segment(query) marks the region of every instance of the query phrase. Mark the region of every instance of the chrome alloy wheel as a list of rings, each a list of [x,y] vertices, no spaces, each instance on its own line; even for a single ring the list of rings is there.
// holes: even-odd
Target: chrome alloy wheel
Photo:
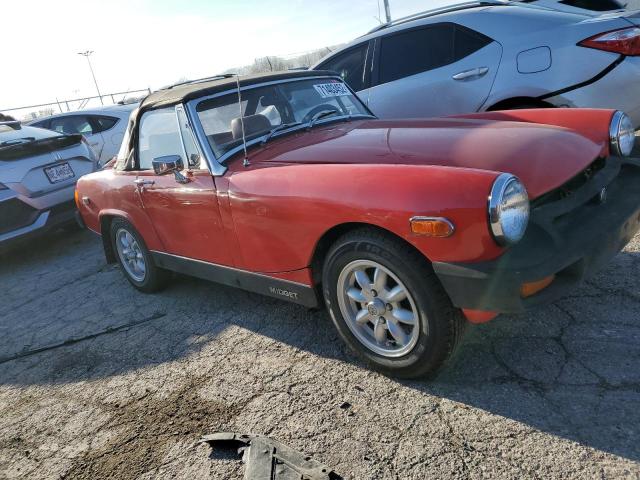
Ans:
[[[117,251],[122,264],[128,275],[137,282],[143,282],[146,275],[146,266],[144,256],[139,244],[133,235],[124,228],[119,228],[115,234]]]
[[[338,278],[337,293],[339,307],[347,325],[356,338],[370,350],[382,356],[392,358],[400,357],[410,352],[417,343],[420,331],[418,312],[416,305],[407,288],[390,270],[376,262],[369,260],[358,260],[350,263],[344,267]]]

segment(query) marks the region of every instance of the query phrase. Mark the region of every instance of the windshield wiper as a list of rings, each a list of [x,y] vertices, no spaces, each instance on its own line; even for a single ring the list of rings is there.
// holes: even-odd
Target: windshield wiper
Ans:
[[[312,128],[318,120],[319,120],[325,117],[339,113],[339,111],[335,109],[331,110],[327,109],[328,110],[323,110],[315,114],[312,118],[307,127],[308,130]]]
[[[301,125],[301,122],[291,122],[293,123],[282,124],[272,129],[269,133],[263,140],[260,145],[262,145],[266,144],[273,136],[276,133],[280,131],[300,125]]]

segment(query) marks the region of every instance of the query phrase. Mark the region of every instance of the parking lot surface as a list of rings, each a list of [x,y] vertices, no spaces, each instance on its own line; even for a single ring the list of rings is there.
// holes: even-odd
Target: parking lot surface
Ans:
[[[195,443],[201,435],[218,431],[250,432],[268,435],[327,464],[348,479],[441,478],[640,478],[640,257],[640,238],[636,238],[607,269],[569,297],[530,315],[501,317],[487,325],[470,327],[458,354],[435,381],[398,381],[370,371],[343,346],[324,311],[315,312],[276,300],[181,276],[163,294],[144,295],[131,288],[116,267],[105,265],[99,239],[89,232],[59,233],[0,258],[0,478],[149,479],[180,478],[240,478],[243,466],[234,457],[212,454],[207,446]]]

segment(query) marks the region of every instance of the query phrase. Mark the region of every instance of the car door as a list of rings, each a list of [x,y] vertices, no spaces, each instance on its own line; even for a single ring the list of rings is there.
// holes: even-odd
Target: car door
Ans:
[[[502,55],[502,48],[500,44],[481,34],[453,23],[440,23],[400,31],[379,38],[373,60],[372,88],[368,94],[369,106],[374,113],[382,118],[413,118],[451,115],[478,111],[490,93]]]
[[[50,122],[49,128],[60,133],[69,134],[82,134],[89,144],[98,159],[100,159],[102,165],[102,152],[104,148],[104,141],[100,132],[96,132],[88,115],[82,115],[66,115],[52,118]]]
[[[94,134],[100,134],[102,141],[102,148],[99,159],[103,165],[113,158],[117,153],[121,144],[126,126],[126,122],[117,117],[102,115],[90,115],[88,117],[92,126]]]
[[[138,170],[136,178],[131,180],[136,183],[144,208],[166,252],[174,255],[224,265],[231,265],[230,253],[225,241],[214,179],[210,172],[193,136],[183,109],[171,107],[147,112],[143,114],[140,121],[138,141]],[[184,161],[185,169],[182,173],[187,180],[184,184],[173,174],[159,175],[155,174],[152,163],[153,159],[170,155],[178,155]]]

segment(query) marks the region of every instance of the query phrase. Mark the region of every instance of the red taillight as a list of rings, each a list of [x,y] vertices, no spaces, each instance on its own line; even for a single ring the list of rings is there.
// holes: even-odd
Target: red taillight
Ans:
[[[631,27],[599,34],[582,41],[578,45],[585,47],[621,54],[627,56],[640,56],[640,28],[636,27]]]

